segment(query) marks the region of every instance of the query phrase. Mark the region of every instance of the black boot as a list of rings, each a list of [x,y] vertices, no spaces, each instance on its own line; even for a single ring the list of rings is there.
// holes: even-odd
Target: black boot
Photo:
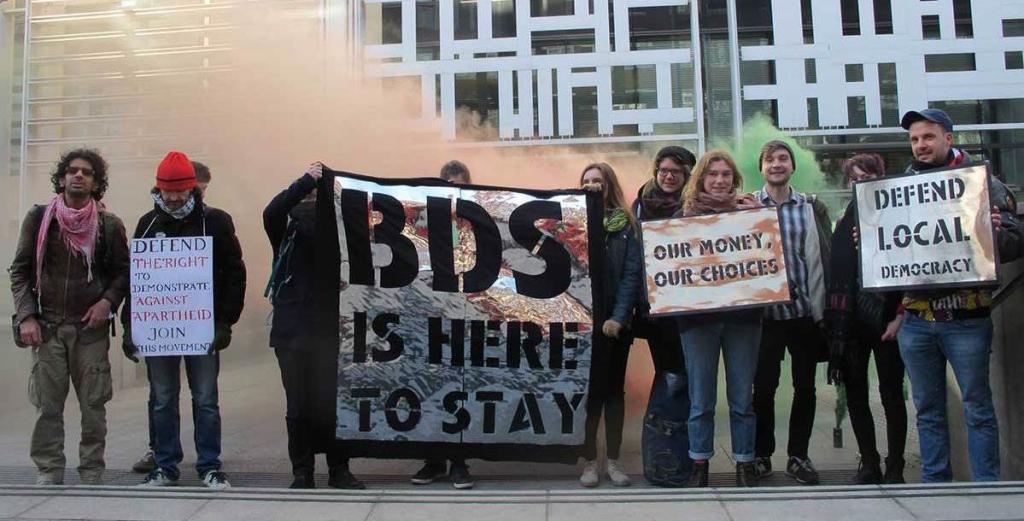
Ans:
[[[328,485],[333,488],[342,489],[362,490],[366,488],[365,484],[355,477],[350,471],[347,465],[330,468]]]
[[[292,489],[315,489],[316,487],[314,477],[312,473],[301,473],[295,475],[293,481],[288,488]]]
[[[886,467],[883,479],[883,483],[888,484],[904,484],[905,482],[903,475],[905,464],[905,460],[901,457],[896,457],[890,456],[885,458]]]
[[[881,484],[883,478],[881,468],[877,461],[872,461],[862,460],[859,465],[858,471],[852,480],[852,484],[857,485],[870,485]]]
[[[699,488],[708,487],[709,483],[709,461],[704,461],[702,462],[695,462],[694,464],[692,473],[686,485],[687,488]]]
[[[737,487],[755,487],[759,485],[759,479],[753,462],[743,462],[736,465],[736,483]]]

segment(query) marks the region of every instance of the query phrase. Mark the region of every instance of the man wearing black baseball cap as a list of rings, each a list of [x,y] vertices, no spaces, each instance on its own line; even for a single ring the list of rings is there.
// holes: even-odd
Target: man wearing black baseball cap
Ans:
[[[990,315],[991,293],[988,289],[967,287],[949,290],[907,291],[903,299],[904,319],[898,333],[899,348],[909,374],[916,411],[922,462],[922,481],[927,482],[946,482],[952,479],[946,400],[946,364],[951,366],[961,392],[968,435],[968,445],[972,475],[974,481],[995,481],[1000,477],[998,428],[989,383],[989,363],[993,330]],[[907,170],[908,175],[938,168],[957,166],[971,161],[968,155],[953,145],[953,122],[944,111],[936,109],[906,112],[900,125],[908,130],[914,160]],[[993,220],[1001,262],[1012,261],[1020,255],[1021,231],[1015,215],[1016,204],[1011,193],[999,180],[990,176],[989,185]]]

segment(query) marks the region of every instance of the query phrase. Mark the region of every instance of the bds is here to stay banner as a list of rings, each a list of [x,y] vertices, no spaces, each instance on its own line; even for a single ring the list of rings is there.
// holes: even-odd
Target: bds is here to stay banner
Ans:
[[[450,184],[436,179],[384,179],[326,170],[319,196],[333,198],[333,207],[318,209],[321,229],[336,233],[337,320],[338,358],[335,438],[355,452],[378,457],[438,457],[448,454],[491,459],[574,460],[585,438],[586,399],[594,366],[603,363],[595,349],[594,320],[603,314],[591,273],[599,273],[603,243],[600,196],[577,190],[540,191]]]

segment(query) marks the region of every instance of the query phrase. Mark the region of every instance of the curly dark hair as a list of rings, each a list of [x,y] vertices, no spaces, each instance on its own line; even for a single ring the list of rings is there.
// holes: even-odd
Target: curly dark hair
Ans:
[[[92,195],[95,200],[100,201],[108,187],[107,163],[96,149],[79,148],[67,152],[61,156],[57,164],[56,169],[51,175],[51,181],[53,185],[55,193],[60,194],[64,192],[64,188],[59,184],[64,177],[71,162],[76,159],[82,159],[90,163],[93,170],[93,175],[95,184]]]
[[[855,155],[844,161],[841,167],[843,175],[843,180],[845,184],[849,184],[853,176],[853,168],[856,167],[863,171],[882,178],[885,174],[885,164],[884,160],[880,155],[872,153],[862,153]]]

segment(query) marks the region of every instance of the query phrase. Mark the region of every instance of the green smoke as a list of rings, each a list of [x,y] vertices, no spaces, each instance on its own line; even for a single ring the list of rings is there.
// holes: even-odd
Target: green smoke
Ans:
[[[793,149],[796,170],[791,180],[791,185],[800,192],[815,192],[827,188],[824,175],[816,161],[814,152],[801,147],[796,140],[774,126],[770,119],[765,115],[758,113],[744,124],[741,141],[736,145],[733,141],[714,143],[714,147],[727,150],[733,157],[744,178],[744,191],[754,191],[759,189],[765,184],[758,165],[759,153],[762,145],[768,141],[777,140],[783,141]]]

